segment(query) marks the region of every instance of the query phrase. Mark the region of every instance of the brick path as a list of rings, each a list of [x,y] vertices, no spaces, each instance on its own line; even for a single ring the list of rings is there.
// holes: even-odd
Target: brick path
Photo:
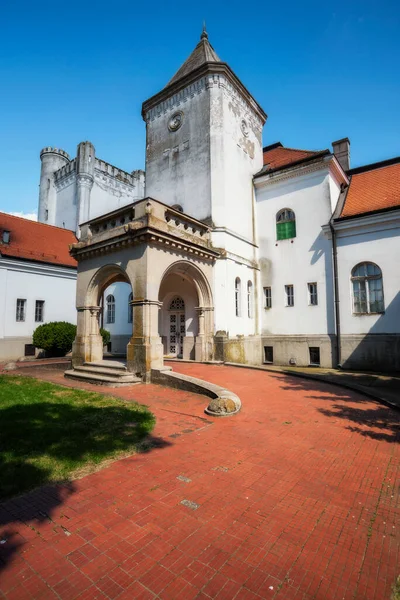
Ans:
[[[148,404],[157,417],[153,450],[116,462],[98,472],[64,486],[49,486],[0,506],[0,540],[8,540],[0,546],[0,597],[8,600],[41,599],[117,599],[247,600],[263,598],[294,599],[387,599],[399,569],[399,414],[357,394],[319,383],[280,375],[230,367],[174,363],[174,369],[229,387],[241,397],[244,409],[237,416],[224,419],[206,418],[202,411],[207,402],[204,397],[150,385],[112,390],[119,396]],[[40,377],[64,383],[59,372],[42,370]]]

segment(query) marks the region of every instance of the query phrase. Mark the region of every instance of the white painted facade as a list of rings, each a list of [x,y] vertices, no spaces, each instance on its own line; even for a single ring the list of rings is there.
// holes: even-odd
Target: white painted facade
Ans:
[[[14,359],[24,356],[25,344],[31,344],[33,332],[42,322],[35,322],[35,306],[37,300],[44,301],[43,323],[54,321],[65,321],[76,323],[75,297],[76,293],[76,269],[41,263],[18,260],[0,256],[0,359]],[[25,300],[25,317],[23,321],[16,321],[17,299]]]

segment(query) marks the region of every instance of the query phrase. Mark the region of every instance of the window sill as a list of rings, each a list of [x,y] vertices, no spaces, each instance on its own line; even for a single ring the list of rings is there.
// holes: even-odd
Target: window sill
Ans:
[[[353,311],[352,316],[356,317],[363,316],[365,316],[381,315],[385,314],[385,311],[380,311],[382,312],[372,312],[354,313]]]

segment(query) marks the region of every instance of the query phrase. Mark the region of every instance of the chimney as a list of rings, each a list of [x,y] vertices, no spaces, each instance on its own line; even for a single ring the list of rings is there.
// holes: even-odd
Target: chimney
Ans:
[[[350,168],[350,141],[347,137],[333,142],[332,143],[333,152],[339,163],[346,173]]]

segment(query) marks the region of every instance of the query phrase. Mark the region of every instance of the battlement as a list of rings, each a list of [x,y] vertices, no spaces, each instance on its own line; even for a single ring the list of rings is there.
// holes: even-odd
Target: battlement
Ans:
[[[144,171],[140,170],[133,171],[131,174],[118,168],[108,163],[103,160],[96,158],[95,163],[95,168],[102,173],[106,174],[121,181],[121,182],[132,186],[136,186],[139,180],[144,179]]]
[[[56,148],[52,147],[46,147],[41,150],[40,155],[40,159],[45,154],[57,154],[67,159],[68,160],[70,160],[70,157],[68,153],[61,149]]]
[[[56,182],[60,180],[71,173],[75,171],[76,167],[76,160],[75,157],[72,161],[71,159],[70,162],[64,165],[54,173],[54,179]]]

